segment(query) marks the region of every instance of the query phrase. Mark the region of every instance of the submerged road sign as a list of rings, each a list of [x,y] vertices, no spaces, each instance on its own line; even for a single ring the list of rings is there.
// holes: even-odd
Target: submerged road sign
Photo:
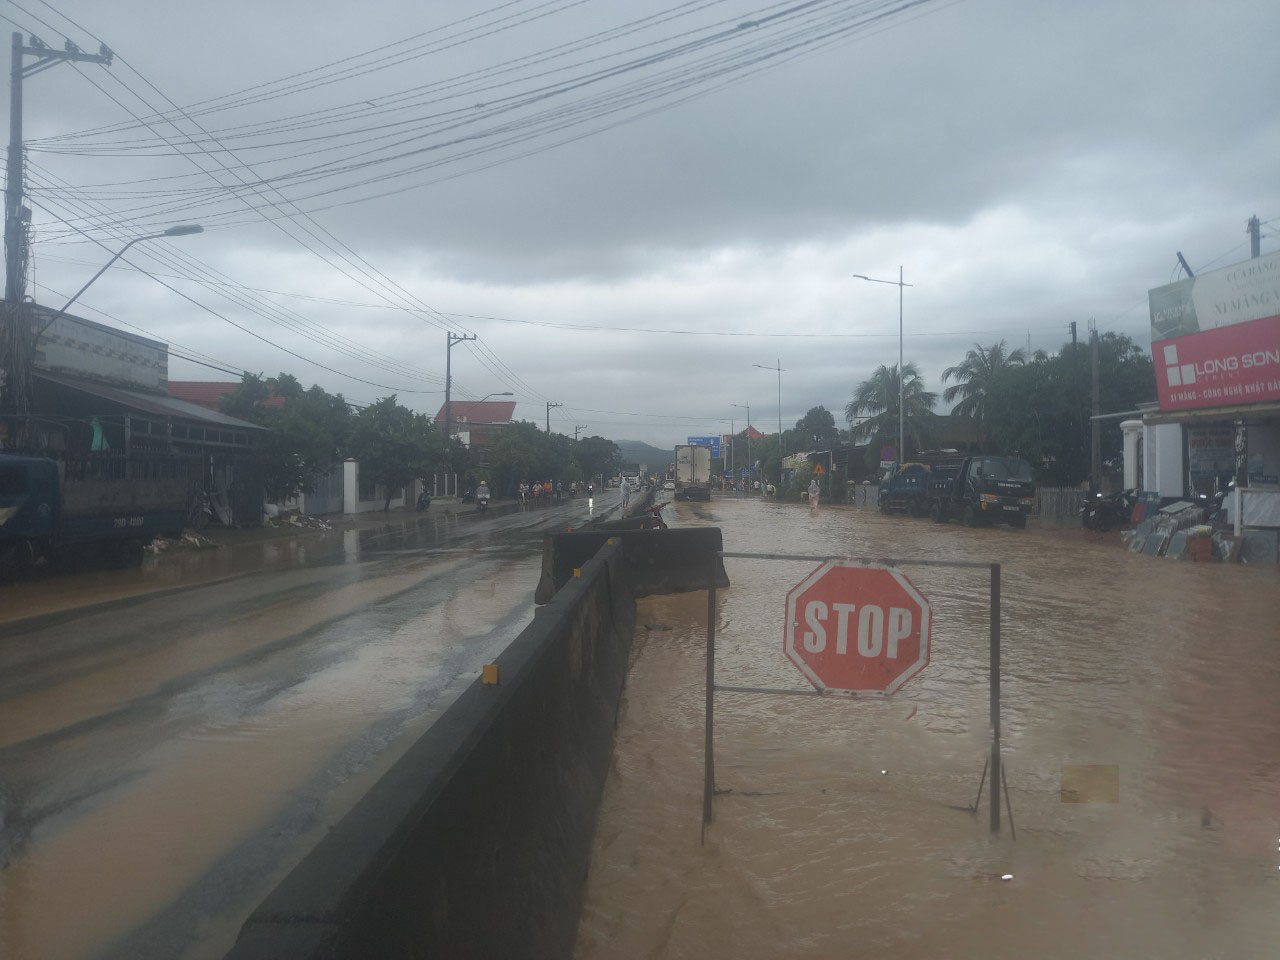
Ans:
[[[786,654],[818,691],[841,696],[890,696],[925,668],[930,657],[930,606],[902,572],[891,567],[862,565],[842,560],[828,560],[811,573],[787,594],[784,645]]]

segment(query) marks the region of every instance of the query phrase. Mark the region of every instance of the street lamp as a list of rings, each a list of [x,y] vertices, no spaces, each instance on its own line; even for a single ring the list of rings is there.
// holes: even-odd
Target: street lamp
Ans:
[[[903,287],[912,285],[903,283],[903,268],[900,264],[899,281],[884,280],[856,274],[851,276],[866,281],[897,285],[900,293],[899,328],[900,353],[898,369],[899,383],[899,438],[897,459],[899,463],[903,462],[905,457],[904,426],[905,418],[903,365],[904,367],[903,348]]]
[[[507,392],[491,393],[482,398],[479,402],[485,402],[490,398],[496,396],[513,396],[515,393],[508,391]]]
[[[201,233],[205,230],[202,225],[194,224],[186,224],[172,227],[164,231],[134,238],[129,241],[74,294],[61,309],[54,313],[41,329],[40,333],[44,332],[55,320],[64,315],[74,302],[111,266],[129,249],[134,245],[140,242],[167,237],[176,237]]]
[[[751,440],[750,404],[730,404],[731,406],[747,410],[747,428],[746,432],[747,448],[747,461],[748,477],[750,477],[753,466],[753,461],[751,457]],[[748,492],[750,492],[750,486],[748,481]]]
[[[783,370],[780,366],[780,359],[776,361],[776,367],[770,367],[757,364],[753,364],[753,367],[766,370],[776,370],[778,377],[777,383],[778,397],[778,452],[780,460],[780,471],[779,480],[781,485],[782,480],[781,471],[781,460],[783,456],[783,446],[782,431],[780,389],[780,375]]]

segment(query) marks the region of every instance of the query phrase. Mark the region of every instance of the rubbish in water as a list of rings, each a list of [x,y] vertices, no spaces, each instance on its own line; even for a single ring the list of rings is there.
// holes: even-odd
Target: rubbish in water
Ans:
[[[1013,879],[1013,874],[1003,874],[1001,877],[1002,881],[1009,881]]]

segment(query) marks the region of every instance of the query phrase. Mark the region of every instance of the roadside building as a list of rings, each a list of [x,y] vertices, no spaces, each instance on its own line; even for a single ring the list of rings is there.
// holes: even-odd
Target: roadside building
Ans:
[[[30,447],[75,469],[126,479],[144,479],[176,458],[188,461],[193,496],[203,489],[223,522],[257,522],[261,519],[262,490],[251,449],[262,430],[256,425],[168,394],[168,344],[38,306],[32,310],[38,332],[32,372],[33,415],[30,432]]]
[[[1280,251],[1149,290],[1152,348],[1159,400],[1121,425],[1125,439],[1125,483],[1165,497],[1189,497],[1223,488],[1231,479],[1238,485],[1226,504],[1233,527],[1261,532],[1255,539],[1264,547],[1280,535]],[[1270,544],[1273,560],[1278,545]]]
[[[487,466],[488,457],[503,429],[511,423],[516,407],[515,401],[451,401],[449,405],[449,433],[458,439],[469,449],[477,453],[477,461],[480,466]],[[447,415],[443,403],[436,416],[436,424],[444,424]]]

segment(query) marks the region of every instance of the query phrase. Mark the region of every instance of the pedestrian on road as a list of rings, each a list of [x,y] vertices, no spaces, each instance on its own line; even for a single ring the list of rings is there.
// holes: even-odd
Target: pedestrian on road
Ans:
[[[820,488],[817,479],[812,478],[808,490],[809,502],[811,509],[817,509],[819,504]]]
[[[562,485],[562,481],[556,481],[555,486],[555,496],[557,501],[561,501],[563,490]]]
[[[624,477],[621,482],[621,490],[623,509],[624,515],[628,507],[631,494],[631,489],[629,480]]]

